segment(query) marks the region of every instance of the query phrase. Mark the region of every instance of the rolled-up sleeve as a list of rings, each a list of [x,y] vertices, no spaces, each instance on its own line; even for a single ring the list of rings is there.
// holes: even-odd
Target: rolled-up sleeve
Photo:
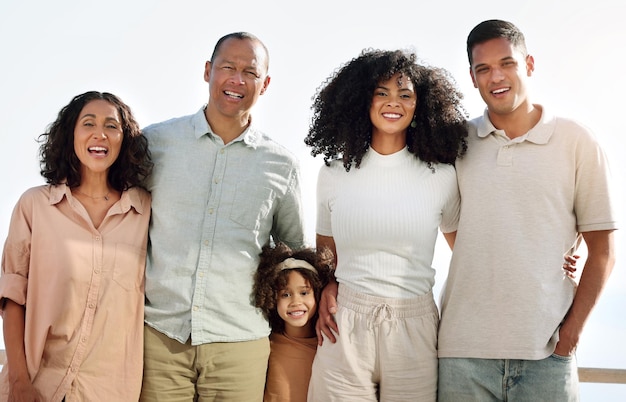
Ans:
[[[13,211],[9,232],[4,248],[2,259],[2,273],[0,276],[0,309],[0,317],[3,313],[4,304],[4,299],[9,299],[23,306],[26,302],[27,284],[28,280],[30,256],[30,240],[31,236],[30,225],[24,210],[26,207],[24,199],[21,199]]]

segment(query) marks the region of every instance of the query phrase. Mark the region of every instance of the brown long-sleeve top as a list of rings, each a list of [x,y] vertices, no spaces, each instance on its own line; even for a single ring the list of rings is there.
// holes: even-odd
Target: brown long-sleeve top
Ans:
[[[271,350],[269,360],[264,402],[306,402],[308,388],[313,360],[317,349],[317,338],[296,338],[273,332],[270,336]]]

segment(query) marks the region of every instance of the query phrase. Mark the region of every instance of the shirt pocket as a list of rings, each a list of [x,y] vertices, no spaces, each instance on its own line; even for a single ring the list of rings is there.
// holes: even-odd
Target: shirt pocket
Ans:
[[[230,217],[231,220],[247,228],[254,230],[259,229],[261,223],[269,214],[271,210],[275,196],[273,190],[262,186],[243,184],[239,184],[234,195]]]
[[[146,250],[144,249],[121,243],[117,243],[115,251],[115,262],[113,272],[113,280],[124,289],[129,290],[141,288],[145,271],[146,255]]]

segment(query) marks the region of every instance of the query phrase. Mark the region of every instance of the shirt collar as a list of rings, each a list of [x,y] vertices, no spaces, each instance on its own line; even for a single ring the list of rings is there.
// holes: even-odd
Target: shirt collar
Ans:
[[[123,212],[125,213],[129,211],[131,207],[135,209],[139,214],[143,215],[145,210],[145,206],[142,202],[139,192],[139,188],[134,187],[122,192],[121,199],[121,207]]]
[[[212,138],[220,137],[216,134],[215,134],[206,119],[205,112],[206,104],[193,116],[192,121],[195,137],[198,139],[205,135],[208,135]],[[261,138],[261,133],[253,126],[252,117],[250,123],[246,129],[236,138],[232,142],[237,142],[241,141],[249,147],[256,148],[260,142]]]
[[[71,192],[70,188],[64,183],[55,186],[51,186],[49,198],[49,204],[52,205],[58,204],[66,194],[70,194]],[[68,198],[69,200],[69,195]]]
[[[556,127],[556,119],[545,107],[541,106],[542,112],[539,122],[524,136],[527,141],[540,145],[547,144],[550,138],[554,132]],[[497,130],[490,120],[487,107],[485,108],[482,119],[480,121],[477,127],[477,134],[480,138],[484,138],[491,134],[494,134]]]
[[[127,213],[132,206],[139,214],[144,214],[145,207],[142,203],[138,188],[131,188],[122,192],[120,201],[121,211],[123,213]],[[58,204],[65,196],[69,200],[73,199],[70,187],[63,183],[51,187],[49,198],[49,204],[52,205]]]

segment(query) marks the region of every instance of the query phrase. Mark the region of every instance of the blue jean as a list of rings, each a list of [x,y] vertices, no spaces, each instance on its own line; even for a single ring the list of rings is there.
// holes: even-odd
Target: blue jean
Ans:
[[[438,397],[438,402],[467,402],[471,401],[482,402],[495,401],[530,402],[547,401],[551,402],[566,401],[579,401],[577,364],[574,357],[562,357],[554,354],[542,360],[521,360],[454,358],[439,358]]]

